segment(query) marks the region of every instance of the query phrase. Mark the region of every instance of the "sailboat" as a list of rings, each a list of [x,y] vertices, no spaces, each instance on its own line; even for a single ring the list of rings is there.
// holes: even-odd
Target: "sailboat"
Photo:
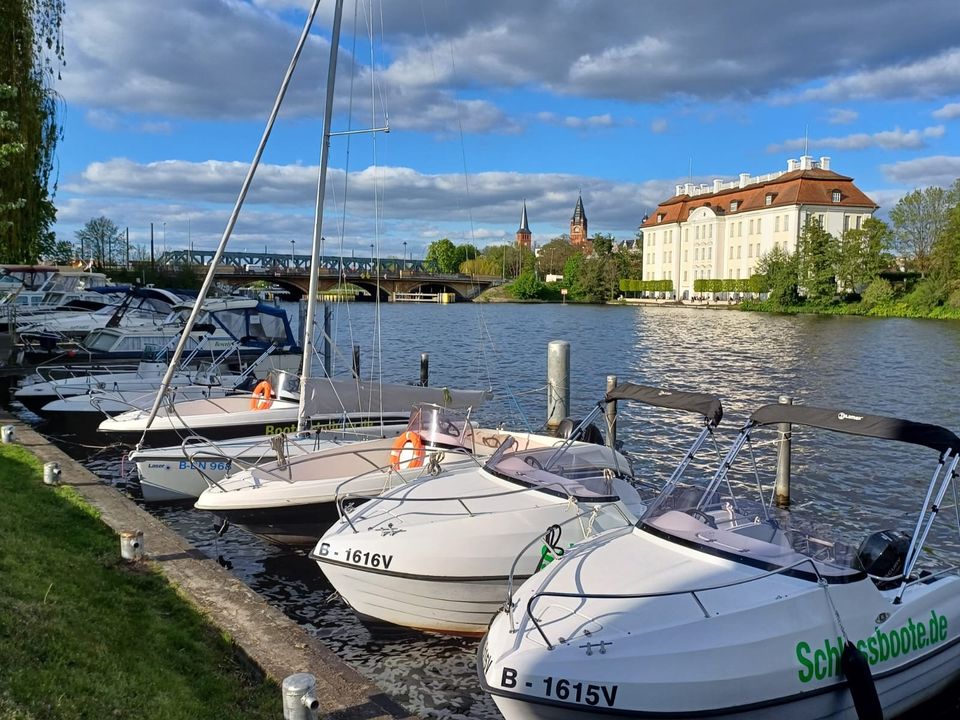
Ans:
[[[415,403],[426,402],[450,408],[473,408],[490,397],[490,391],[437,388],[363,381],[358,374],[346,379],[313,376],[312,368],[322,235],[323,211],[329,155],[333,101],[343,2],[336,0],[333,20],[311,254],[307,309],[303,334],[303,362],[299,378],[290,373],[276,373],[255,388],[251,396],[190,401],[161,409],[162,396],[169,384],[169,372],[150,411],[131,412],[106,421],[99,426],[102,431],[141,436],[135,458],[140,459],[145,445],[169,444],[174,453],[186,434],[198,433],[209,438],[233,438],[248,434],[250,443],[238,442],[229,446],[239,452],[261,452],[258,442],[265,436],[292,431],[300,435],[319,424],[322,430],[380,427],[381,436],[391,436],[402,430],[394,424],[407,421]],[[254,173],[317,8],[316,2],[310,13],[254,159],[200,292],[202,297],[212,283],[213,271],[221,256]],[[169,485],[164,478],[153,475],[140,479],[162,494]],[[166,469],[163,462],[137,462],[140,473]],[[175,492],[182,493],[185,485],[171,475],[170,483],[176,482]],[[240,456],[229,456],[219,465],[223,469]],[[371,132],[385,131],[389,128],[375,128]],[[191,457],[183,456],[189,468]],[[187,327],[195,320],[193,315],[188,320]],[[175,362],[182,349],[178,345]]]

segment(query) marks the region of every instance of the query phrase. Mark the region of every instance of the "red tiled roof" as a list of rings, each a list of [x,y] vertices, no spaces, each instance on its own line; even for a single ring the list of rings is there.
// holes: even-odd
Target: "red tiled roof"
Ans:
[[[704,193],[694,196],[684,194],[675,196],[661,203],[640,227],[655,227],[659,225],[686,221],[692,211],[698,207],[710,206],[718,215],[736,214],[768,207],[806,205],[828,205],[876,210],[879,206],[855,186],[852,179],[829,170],[815,168],[788,172],[774,179],[749,185],[743,188],[725,189],[715,193]],[[834,190],[840,190],[841,198],[839,203],[832,202]],[[734,200],[738,202],[737,210],[731,211],[731,204]],[[767,206],[766,197],[769,193],[773,195],[771,203]],[[662,214],[662,220],[656,220]]]

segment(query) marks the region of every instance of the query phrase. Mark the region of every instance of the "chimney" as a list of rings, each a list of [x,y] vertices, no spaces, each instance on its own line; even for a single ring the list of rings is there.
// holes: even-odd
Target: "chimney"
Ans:
[[[723,182],[722,179],[716,178],[713,182],[713,193],[717,193],[721,191]]]
[[[830,157],[826,156],[821,156],[819,163],[821,169],[826,170],[830,170]]]
[[[700,186],[700,192],[701,194],[709,192],[709,185],[706,183],[701,183]]]
[[[812,156],[806,155],[800,157],[800,170],[807,170],[812,168]]]
[[[799,166],[798,160],[794,159],[788,159],[787,164],[787,172],[792,172],[797,170]]]
[[[678,183],[675,187],[676,190],[675,195],[678,196],[682,194],[683,194],[683,188],[684,186]]]
[[[692,195],[694,190],[694,184],[689,182],[684,184],[684,190],[685,194],[690,195]]]
[[[739,187],[742,188],[746,187],[750,182],[751,177],[749,173],[740,173],[739,178]]]

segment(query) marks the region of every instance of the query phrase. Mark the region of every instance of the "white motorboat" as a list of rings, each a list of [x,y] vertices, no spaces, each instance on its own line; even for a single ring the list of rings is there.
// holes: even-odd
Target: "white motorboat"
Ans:
[[[136,442],[145,437],[144,445],[161,446],[178,444],[187,434],[197,434],[213,440],[254,435],[273,435],[298,431],[300,384],[298,377],[288,372],[271,372],[268,380],[259,384],[252,395],[238,395],[216,399],[186,401],[162,407],[148,428],[149,410],[132,410],[100,422],[99,430],[120,441]],[[306,386],[305,411],[312,430],[345,426],[359,427],[406,421],[415,402],[432,402],[455,408],[473,407],[489,397],[489,392],[477,390],[454,390],[398,384],[370,383],[351,378],[311,378]]]
[[[957,522],[956,490],[960,438],[943,427],[856,412],[770,404],[753,413],[715,474],[669,483],[635,527],[608,531],[577,545],[546,570],[525,581],[493,621],[479,652],[480,680],[507,720],[620,717],[653,718],[703,717],[746,720],[775,717],[788,720],[892,718],[929,698],[960,675],[960,579],[955,561],[946,559],[959,529],[935,522],[948,490],[954,489],[948,523]],[[801,478],[791,478],[796,491],[817,483],[837,487],[844,469],[853,470],[852,509],[817,502],[807,494],[787,510],[773,507],[771,488],[760,479],[776,473],[777,458],[763,452],[763,430],[776,432],[788,422],[795,453],[798,437],[816,436],[816,447],[802,446]],[[920,517],[894,520],[877,486],[896,492],[914,491]],[[934,449],[940,457],[928,485],[903,476],[919,467],[917,446]],[[867,495],[863,459],[873,449],[887,471],[874,475]],[[871,508],[876,528],[902,527],[864,533]],[[928,548],[937,539],[946,547]]]
[[[517,578],[530,575],[581,539],[607,528],[632,524],[646,507],[634,484],[653,479],[636,477],[629,458],[606,446],[570,439],[521,435],[508,437],[483,465],[460,466],[392,490],[345,514],[320,540],[311,554],[344,600],[361,616],[417,629],[458,634],[481,635],[506,596],[512,567]],[[589,429],[600,434],[590,422],[602,412],[608,401],[635,400],[655,406],[682,409],[705,415],[706,421],[686,459],[688,463],[722,417],[721,403],[712,395],[665,390],[627,383],[611,391],[577,427],[572,439]]]
[[[336,500],[345,487],[365,495],[374,495],[440,470],[463,465],[474,467],[497,448],[507,435],[503,430],[477,428],[469,420],[469,411],[461,412],[431,404],[419,403],[413,407],[408,424],[396,426],[389,436],[349,443],[340,442],[292,457],[284,451],[277,460],[250,467],[211,484],[200,496],[195,506],[278,544],[313,546],[323,532],[337,517]]]
[[[169,502],[195,500],[210,486],[217,486],[231,472],[274,461],[282,461],[327,448],[339,448],[348,443],[375,438],[393,437],[406,429],[406,421],[392,424],[373,424],[361,427],[337,427],[331,422],[325,427],[299,433],[251,436],[212,441],[193,435],[189,436],[179,445],[156,448],[139,448],[129,452],[128,459],[136,465],[142,497],[146,502]]]

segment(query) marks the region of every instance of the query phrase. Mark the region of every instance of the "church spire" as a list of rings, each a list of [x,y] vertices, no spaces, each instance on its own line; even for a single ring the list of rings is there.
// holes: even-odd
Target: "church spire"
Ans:
[[[525,233],[531,233],[528,224],[528,220],[527,211],[524,198],[520,223],[518,233],[522,232]]]
[[[520,226],[516,233],[516,243],[519,248],[530,250],[532,249],[532,233],[528,225],[528,221],[526,205],[524,198],[521,215]]]
[[[587,219],[584,211],[582,199],[582,195],[578,195],[578,200],[573,215],[571,219],[571,223],[580,224],[585,224]]]

